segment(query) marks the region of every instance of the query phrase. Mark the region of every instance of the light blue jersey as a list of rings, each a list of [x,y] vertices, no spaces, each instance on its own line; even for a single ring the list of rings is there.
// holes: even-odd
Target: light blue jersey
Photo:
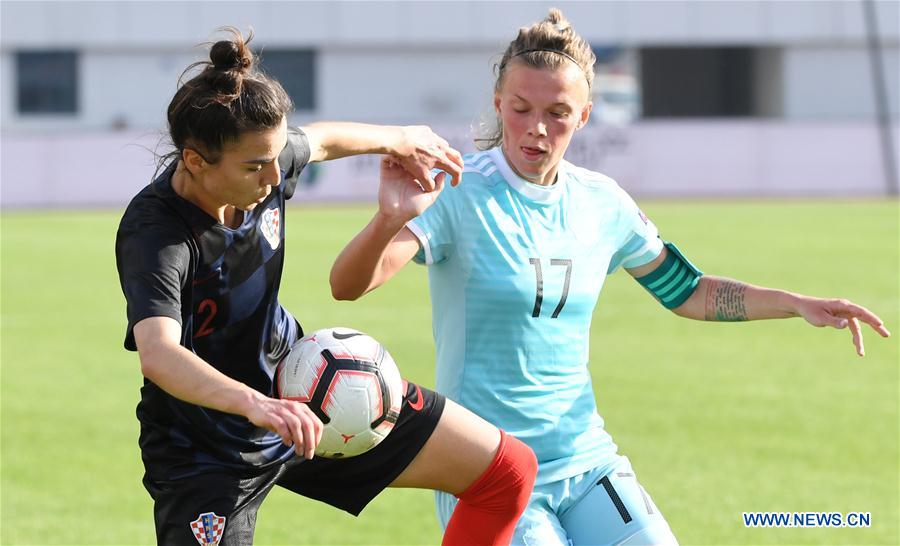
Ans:
[[[640,212],[634,201],[610,178],[561,161],[556,184],[546,187],[528,183],[512,171],[499,148],[466,156],[463,178],[458,187],[445,189],[432,207],[408,224],[422,246],[415,260],[428,265],[437,356],[437,390],[527,443],[535,452],[539,462],[538,485],[568,478],[593,470],[609,470],[617,463],[616,447],[597,412],[587,361],[591,317],[606,275],[621,267],[636,267],[654,260],[663,248],[654,225]]]

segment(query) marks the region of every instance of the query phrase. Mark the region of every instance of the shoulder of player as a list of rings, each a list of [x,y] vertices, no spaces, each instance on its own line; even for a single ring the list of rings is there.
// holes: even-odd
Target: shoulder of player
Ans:
[[[139,235],[143,237],[160,237],[169,240],[182,240],[186,242],[193,238],[184,218],[180,216],[171,197],[160,193],[154,188],[154,184],[150,184],[135,196],[126,208],[119,225],[119,236],[130,235]]]
[[[601,200],[609,205],[613,205],[620,209],[632,207],[634,202],[629,193],[612,178],[601,173],[572,165],[566,161],[565,170],[570,188],[577,188],[583,192],[585,196]]]
[[[482,151],[471,153],[464,156],[464,168],[460,186],[469,188],[494,186],[503,180],[494,159],[488,151]]]
[[[604,174],[581,167],[576,166],[568,162],[564,162],[565,171],[568,175],[568,182],[574,184],[590,189],[597,190],[602,190],[608,192],[618,193],[623,191],[616,181],[612,178]]]

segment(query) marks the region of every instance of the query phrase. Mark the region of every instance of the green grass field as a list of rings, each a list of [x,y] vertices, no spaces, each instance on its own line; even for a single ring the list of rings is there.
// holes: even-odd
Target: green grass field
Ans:
[[[662,309],[622,272],[610,278],[596,311],[593,327],[591,370],[601,413],[621,451],[630,457],[640,479],[667,518],[682,544],[899,544],[898,336],[885,341],[867,331],[867,358],[856,358],[848,332],[811,328],[799,319],[741,324],[707,324],[680,319]],[[137,357],[121,348],[126,316],[114,266],[113,243],[120,212],[2,213],[2,342],[0,346],[2,421],[0,544],[154,544],[150,499],[142,488],[135,411],[141,379]],[[898,311],[898,202],[644,202],[649,217],[704,271],[816,295],[846,297],[873,309],[900,335]],[[332,302],[326,280],[331,262],[344,243],[369,219],[369,207],[292,208],[288,214],[288,260],[280,300],[310,329],[343,324],[367,331],[387,345],[407,377],[433,386],[433,351],[425,269],[411,265],[390,284],[357,302]],[[391,490],[382,495],[358,518],[276,489],[259,512],[257,544],[437,544],[441,540],[429,491]],[[871,511],[871,528],[747,529],[740,514],[747,511]]]

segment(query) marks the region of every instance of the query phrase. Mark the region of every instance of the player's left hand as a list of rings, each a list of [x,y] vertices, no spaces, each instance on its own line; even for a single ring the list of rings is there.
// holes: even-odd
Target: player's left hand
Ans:
[[[443,172],[437,174],[434,180],[435,188],[431,191],[424,191],[419,182],[393,156],[384,156],[381,163],[380,182],[378,195],[379,213],[398,224],[402,225],[413,218],[418,216],[434,203],[443,188],[447,174]]]
[[[400,128],[400,137],[391,154],[395,157],[399,163],[422,187],[427,192],[433,191],[438,185],[431,174],[432,169],[441,169],[451,176],[451,185],[456,187],[462,174],[463,166],[463,160],[461,154],[449,145],[447,141],[436,134],[428,126],[408,126]]]
[[[806,321],[815,326],[820,327],[829,326],[840,329],[849,328],[858,356],[865,356],[865,351],[860,321],[870,325],[877,333],[886,338],[890,336],[890,332],[886,329],[882,320],[875,314],[866,308],[845,299],[826,299],[806,297],[801,299],[797,307],[797,311]]]

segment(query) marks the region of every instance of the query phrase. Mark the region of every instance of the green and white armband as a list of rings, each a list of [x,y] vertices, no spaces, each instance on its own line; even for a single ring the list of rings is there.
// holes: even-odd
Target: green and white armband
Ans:
[[[667,309],[672,309],[681,305],[693,294],[703,273],[684,257],[674,244],[667,242],[663,244],[668,250],[666,258],[657,268],[647,275],[636,279],[650,293]]]

